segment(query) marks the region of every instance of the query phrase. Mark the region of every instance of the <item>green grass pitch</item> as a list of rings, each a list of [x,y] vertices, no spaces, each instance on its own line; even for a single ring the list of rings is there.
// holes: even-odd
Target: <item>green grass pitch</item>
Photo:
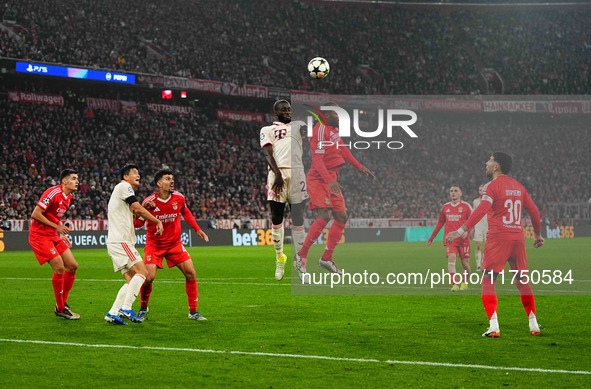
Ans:
[[[108,325],[103,319],[123,281],[120,273],[114,273],[106,250],[77,250],[74,254],[79,264],[77,279],[69,299],[72,309],[83,317],[78,321],[67,321],[54,316],[50,266],[39,266],[32,252],[3,252],[0,257],[0,387],[97,387],[129,385],[151,387],[245,387],[340,387],[352,385],[367,387],[500,387],[591,387],[591,337],[591,297],[583,295],[536,295],[536,305],[543,336],[529,336],[526,316],[517,295],[499,295],[501,338],[495,339],[481,338],[488,322],[476,288],[469,293],[434,295],[293,295],[289,269],[283,282],[274,281],[274,250],[268,247],[227,247],[189,248],[198,274],[200,311],[209,321],[201,322],[189,321],[183,275],[176,268],[158,271],[151,298],[148,320],[142,324],[123,326]],[[426,247],[424,243],[347,243],[337,248],[334,260],[358,270],[361,253],[382,253],[384,260],[438,269],[446,267],[442,246]],[[578,238],[569,240],[547,240],[544,248],[528,251],[530,267],[579,261],[588,267],[591,239]],[[318,258],[323,247],[314,245],[309,258]],[[549,370],[507,370],[506,367]],[[584,374],[564,373],[556,370],[580,371]],[[582,268],[580,278],[591,280]],[[14,342],[14,340],[51,342],[47,343]],[[98,345],[123,346],[127,348],[102,347]]]

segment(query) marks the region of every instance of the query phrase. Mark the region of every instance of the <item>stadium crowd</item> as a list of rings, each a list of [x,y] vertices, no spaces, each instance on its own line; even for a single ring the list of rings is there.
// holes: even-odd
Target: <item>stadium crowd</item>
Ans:
[[[412,9],[384,4],[363,4],[308,1],[276,1],[218,0],[199,1],[171,0],[165,8],[152,1],[131,0],[123,2],[105,0],[98,8],[95,2],[67,0],[56,2],[40,2],[32,0],[9,0],[4,3],[4,26],[11,27],[0,34],[0,56],[146,73],[170,75],[285,88],[347,94],[462,94],[485,93],[478,66],[495,68],[506,81],[507,93],[589,93],[590,38],[591,12],[574,10],[557,12],[553,9],[518,14],[503,12],[458,11],[451,16],[438,10]],[[331,62],[333,75],[320,83],[312,83],[304,70],[308,61],[319,54]],[[473,48],[478,58],[472,58],[467,46]]]
[[[0,217],[4,212],[9,219],[29,218],[39,196],[48,187],[54,185],[60,170],[71,166],[79,171],[81,184],[67,218],[104,218],[112,187],[119,181],[117,168],[130,161],[137,163],[143,177],[139,195],[144,197],[153,192],[152,174],[164,166],[176,172],[176,188],[184,194],[191,210],[200,219],[239,218],[268,218],[265,187],[267,169],[258,143],[260,123],[218,121],[205,112],[191,115],[155,114],[141,108],[137,115],[100,110],[89,111],[72,104],[58,107],[2,101],[0,105],[1,160],[0,173]],[[506,150],[515,156],[513,176],[523,182],[540,208],[551,202],[586,202],[591,191],[587,170],[590,163],[588,152],[591,136],[586,125],[579,123],[513,123],[495,116],[463,119],[439,117],[426,118],[415,128],[418,138],[399,138],[405,146],[399,150],[352,150],[358,160],[376,173],[378,180],[370,181],[349,166],[341,169],[340,180],[343,185],[350,217],[375,218],[435,218],[448,196],[449,185],[462,185],[465,201],[476,198],[478,185],[485,182],[484,165],[493,150]]]

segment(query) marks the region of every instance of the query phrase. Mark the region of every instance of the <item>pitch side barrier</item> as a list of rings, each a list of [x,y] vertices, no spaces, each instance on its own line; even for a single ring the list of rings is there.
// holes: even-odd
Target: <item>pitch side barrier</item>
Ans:
[[[199,238],[191,228],[181,230],[181,240],[186,247],[213,246],[273,246],[271,229],[240,229],[224,230],[208,229],[204,230],[210,238],[208,244]],[[426,242],[434,227],[407,227],[405,228],[356,228],[346,229],[341,243],[368,242],[396,242],[400,241],[415,242]],[[106,249],[107,231],[73,231],[68,234],[74,249]],[[547,239],[567,239],[577,237],[591,237],[591,224],[573,226],[552,226],[546,225],[542,227],[542,236]],[[8,251],[31,250],[28,240],[28,231],[0,231],[0,252]],[[139,229],[136,233],[136,247],[141,248],[145,246],[146,232]],[[325,229],[316,243],[324,245],[329,229]],[[531,226],[527,226],[524,231],[527,239],[533,239],[533,230]],[[285,229],[286,242],[291,244],[291,230]],[[441,241],[443,236],[443,229],[434,240]]]

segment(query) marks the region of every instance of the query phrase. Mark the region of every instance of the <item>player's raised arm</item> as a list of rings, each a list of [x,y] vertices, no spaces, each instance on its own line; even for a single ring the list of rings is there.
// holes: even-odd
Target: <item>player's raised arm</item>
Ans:
[[[136,200],[131,203],[130,207],[136,215],[140,216],[146,220],[152,222],[156,224],[156,234],[158,235],[162,234],[163,228],[162,222],[155,217]],[[134,197],[136,196],[131,196]]]
[[[374,173],[357,161],[357,160],[352,154],[350,150],[343,144],[342,143],[342,147],[339,147],[339,152],[340,150],[341,155],[348,163],[352,165],[364,174],[373,179],[376,179]]]
[[[489,196],[485,195],[483,197],[483,201],[481,201],[479,206],[473,211],[468,219],[465,224],[456,231],[449,232],[445,238],[445,240],[448,244],[471,230],[487,213],[492,206],[492,200]]]

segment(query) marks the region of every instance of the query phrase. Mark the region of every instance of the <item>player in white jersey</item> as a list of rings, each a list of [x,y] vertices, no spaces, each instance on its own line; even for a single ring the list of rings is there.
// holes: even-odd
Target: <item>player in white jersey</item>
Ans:
[[[487,216],[485,215],[476,225],[474,228],[474,235],[473,239],[476,243],[476,249],[475,254],[477,266],[476,271],[482,271],[482,261],[483,243],[486,239],[486,235],[488,231],[488,227]],[[479,186],[479,197],[473,200],[473,209],[477,208],[481,201],[480,197],[482,194],[484,184]]]
[[[274,110],[277,120],[272,125],[263,127],[260,132],[260,144],[269,167],[267,183],[267,196],[272,216],[272,236],[276,253],[276,265],[275,278],[279,281],[283,279],[287,258],[283,251],[284,234],[283,219],[286,203],[290,204],[292,220],[292,233],[294,248],[296,253],[302,248],[305,237],[304,219],[305,201],[309,198],[306,186],[306,179],[302,157],[302,142],[301,131],[305,124],[300,121],[291,123],[291,104],[285,100],[280,100],[274,103]],[[301,278],[307,269],[301,268],[298,272]]]
[[[115,273],[120,270],[126,281],[119,291],[112,307],[105,317],[105,321],[109,323],[126,325],[122,317],[138,323],[143,322],[131,308],[146,278],[146,269],[141,257],[135,248],[134,213],[156,224],[156,234],[161,234],[163,230],[162,222],[156,218],[141,205],[135,196],[135,190],[139,185],[140,176],[137,166],[128,163],[121,170],[121,182],[115,186],[108,205],[108,231],[107,246],[108,254],[112,259]]]

